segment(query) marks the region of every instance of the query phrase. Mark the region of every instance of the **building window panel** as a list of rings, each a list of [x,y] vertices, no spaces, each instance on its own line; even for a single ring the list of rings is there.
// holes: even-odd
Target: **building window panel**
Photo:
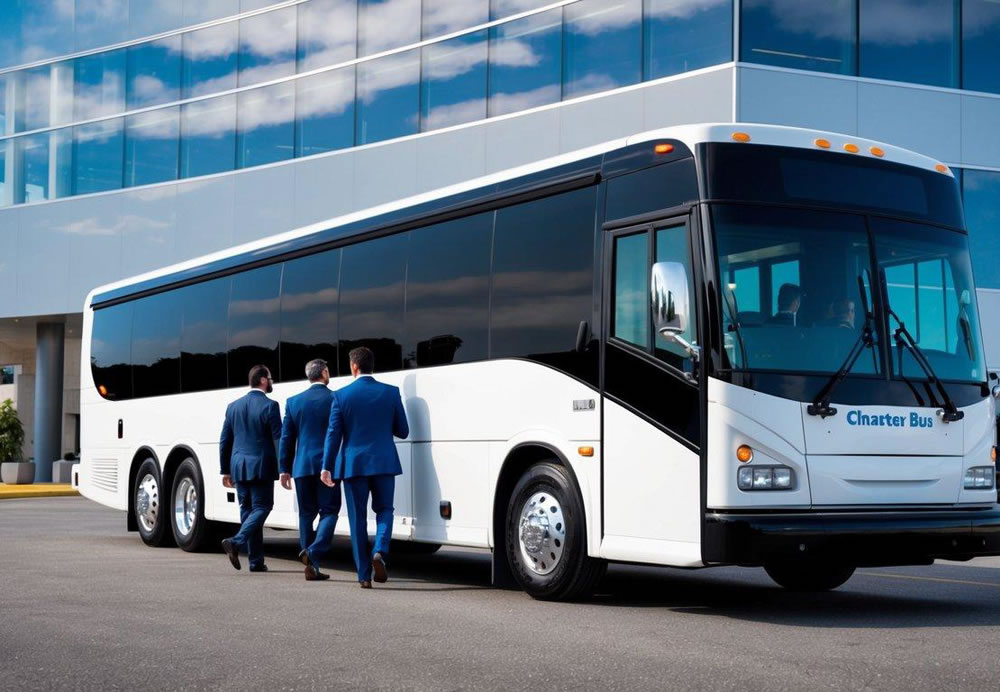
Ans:
[[[187,98],[215,93],[235,88],[237,84],[237,61],[239,41],[237,22],[232,22],[187,33],[183,37],[182,97]]]
[[[239,93],[238,98],[238,167],[243,168],[271,163],[292,158],[294,154],[295,120],[295,85],[292,81]]]
[[[562,49],[562,9],[556,9],[495,27],[490,30],[489,61],[489,97],[488,112],[491,117],[557,102],[561,99]]]
[[[860,36],[860,75],[867,77],[948,87],[958,86],[959,49],[958,32],[959,0],[861,0],[859,24]]]
[[[856,0],[742,0],[741,29],[741,60],[784,67],[849,75],[855,74],[856,32]]]
[[[183,3],[178,0],[134,0],[130,3],[128,16],[129,26],[129,39],[141,38],[176,29],[185,25],[183,18]]]
[[[89,50],[115,44],[127,40],[129,31],[129,0],[75,0],[75,23],[74,30],[76,51]],[[140,0],[136,0],[132,4],[140,4]]]
[[[122,49],[74,59],[74,83],[73,118],[77,121],[121,113],[125,108],[125,89],[126,51]]]
[[[409,51],[366,62],[357,65],[356,144],[360,145],[413,134],[418,131],[419,109],[420,49]]]
[[[11,141],[0,142],[0,207],[10,206],[13,203],[12,190],[7,181],[7,173],[8,151],[11,151]]]
[[[313,0],[298,6],[298,71],[303,72],[355,59],[357,51],[357,0]]]
[[[553,0],[491,0],[490,16],[492,20],[502,19],[510,16],[542,7],[551,4]]]
[[[421,40],[421,0],[359,0],[358,13],[358,56],[364,56],[417,43]]]
[[[187,104],[181,107],[181,176],[186,178],[232,170],[235,164],[236,140],[236,95],[228,95],[208,100]]]
[[[125,187],[150,184],[177,179],[179,170],[180,107],[173,107],[142,113],[128,117],[126,121],[125,166]]]
[[[426,131],[482,119],[487,116],[487,66],[488,52],[487,31],[482,31],[447,41],[426,46],[422,50],[421,129]]]
[[[0,41],[0,69],[14,66],[24,62],[21,58],[23,33],[21,29],[22,20],[20,2],[0,2],[0,27],[8,27],[9,31],[5,31],[4,40]]]
[[[70,163],[72,152],[72,127],[61,130],[18,138],[14,142],[14,150],[21,169],[21,181],[18,187],[13,190],[13,203],[28,203],[61,197],[69,195],[71,174]]]
[[[296,81],[295,107],[296,111],[296,156],[305,156],[352,147],[354,143],[355,107],[355,67],[350,67],[302,78]]]
[[[430,39],[473,27],[488,22],[490,15],[490,6],[489,0],[463,0],[459,3],[452,0],[422,0],[422,39]]]
[[[124,150],[123,119],[118,118],[87,125],[73,127],[73,171],[72,194],[79,195],[122,188]]]
[[[51,97],[51,66],[45,65],[10,74],[8,78],[15,83],[14,88],[19,101],[14,117],[14,132],[20,132],[48,127],[50,123]]]
[[[20,34],[22,42],[20,63],[28,63],[71,53],[72,38],[74,34],[74,3],[66,0],[32,0],[19,3],[21,8]]]
[[[565,8],[565,71],[563,86],[563,98],[572,98],[636,83],[641,79],[641,50],[642,0],[582,0]]]
[[[646,79],[655,79],[726,62],[732,61],[733,21],[732,0],[707,0],[693,4],[685,0],[646,0],[644,22],[645,39],[644,74]]]
[[[1000,289],[1000,265],[997,260],[1000,255],[1000,172],[966,169],[963,173],[963,198],[976,285],[980,288]]]
[[[239,21],[240,45],[238,82],[240,86],[245,86],[290,76],[296,72],[296,8],[290,7],[250,17]]]
[[[1000,93],[1000,34],[1000,3],[995,0],[964,0],[962,15],[963,49],[963,72],[962,85],[964,89]]]
[[[127,48],[127,84],[126,103],[129,110],[180,100],[181,93],[182,36],[178,35],[155,41],[141,44]]]
[[[239,0],[182,0],[183,16],[183,22],[185,26],[192,25],[238,14],[240,10]],[[169,1],[178,2],[178,0],[165,0]]]

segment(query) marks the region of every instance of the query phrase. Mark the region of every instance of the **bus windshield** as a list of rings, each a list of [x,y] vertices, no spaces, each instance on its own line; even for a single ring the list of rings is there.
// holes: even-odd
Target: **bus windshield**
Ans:
[[[899,348],[893,334],[902,321],[941,380],[981,383],[986,377],[966,235],[925,224],[871,218],[869,232],[864,215],[858,214],[734,204],[715,204],[711,209],[722,294],[724,352],[732,369],[805,373],[836,373],[860,337],[865,319],[865,304],[875,311],[874,324],[888,317],[888,332],[874,328],[872,343],[852,366],[851,373],[926,380],[926,375],[909,351]],[[872,296],[882,285],[887,294],[888,306]],[[879,345],[879,334],[888,334],[889,350]]]

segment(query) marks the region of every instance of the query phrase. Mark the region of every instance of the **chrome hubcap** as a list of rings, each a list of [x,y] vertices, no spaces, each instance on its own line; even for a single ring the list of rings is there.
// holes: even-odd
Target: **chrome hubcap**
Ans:
[[[192,530],[196,521],[198,506],[198,499],[197,488],[190,478],[183,478],[178,485],[174,499],[174,516],[175,526],[182,535],[187,536]]]
[[[519,543],[522,556],[527,567],[536,574],[543,575],[551,573],[558,565],[561,559],[565,545],[566,525],[562,509],[559,503],[550,493],[540,492],[532,495],[521,508],[519,526]]]
[[[157,480],[152,474],[146,474],[139,483],[136,493],[135,503],[137,518],[145,531],[150,532],[155,528],[159,507],[159,492]]]

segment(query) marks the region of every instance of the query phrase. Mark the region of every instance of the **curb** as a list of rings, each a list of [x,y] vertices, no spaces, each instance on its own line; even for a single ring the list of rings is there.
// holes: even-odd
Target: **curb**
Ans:
[[[78,496],[79,492],[68,484],[39,484],[9,485],[0,483],[0,500],[9,499],[40,498],[74,496]]]

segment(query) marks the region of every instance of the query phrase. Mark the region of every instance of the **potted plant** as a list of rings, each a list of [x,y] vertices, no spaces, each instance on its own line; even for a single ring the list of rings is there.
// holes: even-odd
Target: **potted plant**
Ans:
[[[35,464],[31,462],[20,462],[24,435],[23,426],[11,399],[6,399],[0,406],[0,480],[7,484],[25,484],[33,482],[35,475]]]

